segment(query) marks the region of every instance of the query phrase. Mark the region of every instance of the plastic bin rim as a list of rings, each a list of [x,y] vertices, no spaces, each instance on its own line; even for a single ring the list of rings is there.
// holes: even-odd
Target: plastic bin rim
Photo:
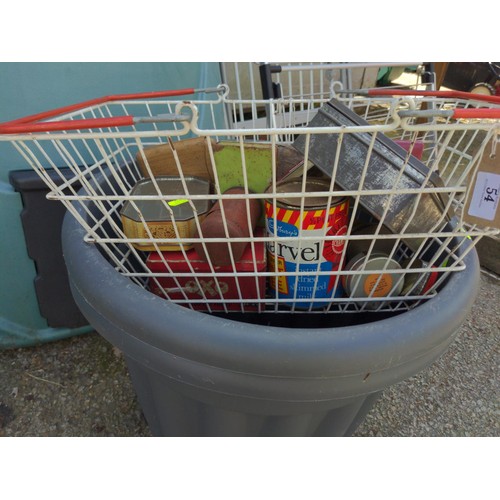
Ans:
[[[115,270],[94,246],[83,241],[85,231],[68,212],[63,223],[63,239],[64,251],[72,288],[90,306],[128,335],[159,349],[194,361],[225,366],[230,369],[253,370],[271,360],[278,364],[273,370],[287,369],[295,364],[329,369],[331,358],[378,361],[391,357],[393,363],[404,363],[406,359],[424,356],[427,351],[449,342],[451,337],[460,326],[473,303],[479,274],[477,256],[473,250],[466,258],[467,270],[452,275],[445,286],[437,296],[411,311],[375,322],[351,326],[308,329],[256,325],[212,316],[183,307],[156,296],[135,284]]]

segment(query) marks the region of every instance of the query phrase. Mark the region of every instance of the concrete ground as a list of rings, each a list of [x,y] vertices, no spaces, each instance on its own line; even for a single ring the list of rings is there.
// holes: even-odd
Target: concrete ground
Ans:
[[[444,355],[428,368],[419,374],[386,390],[382,397],[358,429],[356,436],[482,436],[500,436],[500,324],[500,281],[498,276],[483,271],[479,295],[457,338]]]

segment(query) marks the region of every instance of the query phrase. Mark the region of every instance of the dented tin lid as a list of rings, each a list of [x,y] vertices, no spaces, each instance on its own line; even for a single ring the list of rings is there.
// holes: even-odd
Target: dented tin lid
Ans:
[[[325,209],[330,198],[330,205],[334,206],[344,200],[344,197],[313,196],[307,196],[318,192],[330,192],[330,180],[319,178],[310,178],[306,180],[304,191],[302,178],[281,182],[276,184],[276,194],[282,193],[283,197],[278,198],[277,202],[282,205],[292,208],[301,208],[302,197],[286,197],[290,193],[304,193],[303,199],[305,209]],[[272,192],[272,185],[265,192]]]
[[[134,186],[130,193],[131,196],[158,196],[158,198],[138,200],[127,200],[121,211],[121,215],[135,221],[140,222],[140,213],[147,222],[172,220],[172,216],[178,221],[184,221],[193,218],[195,210],[200,215],[206,213],[210,209],[211,201],[202,199],[189,201],[180,177],[174,176],[160,176],[153,179],[142,179]],[[189,195],[210,195],[210,182],[200,177],[184,177]],[[160,195],[177,195],[178,199],[168,200],[160,200]],[[158,188],[154,185],[156,181]]]

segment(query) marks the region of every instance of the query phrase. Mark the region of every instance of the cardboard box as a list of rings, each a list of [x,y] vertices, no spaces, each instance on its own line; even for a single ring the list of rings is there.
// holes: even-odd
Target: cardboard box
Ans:
[[[500,228],[500,210],[498,210],[500,199],[500,162],[496,154],[490,154],[494,150],[492,146],[496,146],[496,142],[485,146],[477,171],[473,172],[469,179],[468,188],[463,216],[464,221],[471,225],[477,225],[482,228]],[[496,137],[494,141],[499,141]]]
[[[154,177],[167,175],[179,176],[179,171],[174,152],[175,148],[183,176],[198,176],[214,182],[215,178],[209,149],[207,141],[211,141],[214,163],[221,192],[233,187],[244,186],[244,179],[247,178],[249,189],[256,193],[263,193],[272,181],[273,174],[272,167],[272,147],[271,143],[245,142],[244,149],[244,160],[246,171],[244,176],[241,149],[239,141],[224,141],[218,142],[202,137],[197,138],[172,141],[157,146],[147,147],[136,155],[136,161],[144,177],[150,177],[150,170]],[[284,145],[278,145],[276,159],[276,179],[280,180],[291,175],[295,172],[302,173],[303,167],[301,162],[303,155],[290,146]]]
[[[157,146],[146,147],[143,151],[139,151],[136,156],[136,160],[141,172],[145,178],[151,177],[149,169],[154,177],[161,176],[179,176],[179,171],[174,152],[176,152],[184,176],[195,176],[204,178],[213,182],[214,178],[205,138],[199,138],[188,139],[177,141],[170,140],[165,144],[161,144]]]

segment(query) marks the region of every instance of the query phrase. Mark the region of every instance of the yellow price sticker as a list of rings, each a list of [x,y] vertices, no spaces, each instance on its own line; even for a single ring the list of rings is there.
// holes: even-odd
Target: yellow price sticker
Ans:
[[[173,200],[168,202],[168,205],[174,207],[188,202],[188,200],[186,199],[176,199],[178,200]]]

